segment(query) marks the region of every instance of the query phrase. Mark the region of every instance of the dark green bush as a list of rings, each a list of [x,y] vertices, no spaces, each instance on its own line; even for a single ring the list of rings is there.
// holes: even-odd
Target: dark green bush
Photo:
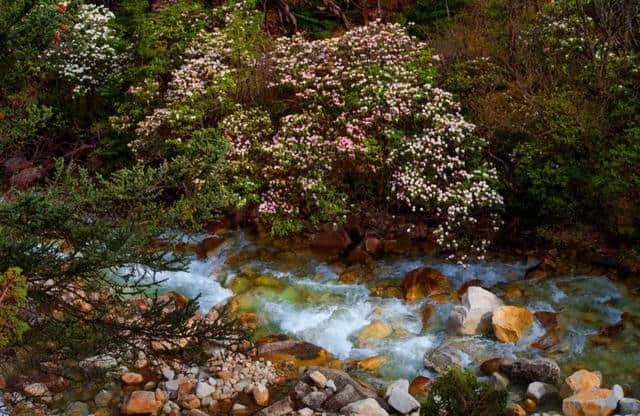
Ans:
[[[494,390],[488,384],[479,382],[473,372],[469,370],[465,372],[460,367],[454,367],[435,381],[431,389],[426,403],[422,409],[422,416],[499,416],[506,415],[507,392]]]

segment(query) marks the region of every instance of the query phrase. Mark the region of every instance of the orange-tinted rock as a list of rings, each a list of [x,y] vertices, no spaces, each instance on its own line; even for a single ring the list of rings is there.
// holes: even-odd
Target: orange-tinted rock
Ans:
[[[207,224],[206,229],[209,234],[221,234],[225,232],[229,229],[230,225],[230,221],[227,219],[222,219],[222,220],[214,222]]]
[[[388,358],[382,354],[378,356],[374,356],[358,361],[357,362],[357,366],[362,369],[370,371],[376,370],[383,366],[387,362]]]
[[[359,346],[364,346],[374,341],[380,340],[386,338],[392,334],[392,329],[381,321],[375,320],[365,327],[358,333],[357,338]]]
[[[263,385],[257,385],[257,386],[253,388],[252,393],[254,400],[255,401],[257,405],[262,406],[268,406],[267,405],[269,401],[269,390]]]
[[[358,263],[361,264],[368,264],[373,261],[371,257],[364,249],[360,244],[359,246],[355,247],[348,252],[346,259],[347,263],[352,264]]]
[[[184,397],[190,393],[194,387],[194,385],[190,382],[186,380],[179,384],[177,394],[179,399]]]
[[[127,372],[121,376],[121,380],[126,384],[129,385],[133,385],[142,383],[144,379],[142,375],[138,373],[131,372]]]
[[[377,238],[371,237],[367,237],[364,241],[365,250],[369,253],[374,255],[378,253],[382,250],[382,241]]]
[[[198,244],[196,248],[196,252],[202,259],[212,254],[226,239],[219,237],[207,237]]]
[[[138,414],[146,414],[154,412],[162,406],[162,402],[156,400],[155,392],[147,391],[133,391],[126,401],[122,409],[121,408],[123,414],[129,414],[133,415]]]
[[[200,408],[201,404],[201,402],[199,398],[194,394],[189,394],[182,398],[180,402],[181,407],[182,407],[189,410],[194,409]]]
[[[542,350],[546,350],[555,346],[559,344],[560,339],[556,331],[551,331],[535,340],[531,345],[531,347]]]
[[[492,322],[494,333],[497,339],[503,342],[510,343],[515,343],[530,329],[533,323],[533,314],[526,308],[511,306],[503,306],[497,308],[493,311]]]
[[[608,389],[598,389],[596,390],[584,391],[563,399],[562,410],[565,416],[608,416],[614,413],[620,397],[616,397],[613,391]]]
[[[536,406],[536,402],[531,399],[525,399],[522,403],[522,407],[525,409],[527,413],[532,413],[536,410],[537,404]]]
[[[512,415],[510,416],[527,416],[527,412],[519,405],[515,405],[512,409],[510,414]]]
[[[430,295],[441,293],[449,287],[449,283],[446,277],[436,269],[426,267],[422,267],[409,272],[405,277],[403,283],[405,300],[411,303],[414,303]]]
[[[428,396],[429,391],[433,382],[430,378],[422,376],[417,376],[411,383],[409,387],[409,393],[415,397],[422,396]]]
[[[433,307],[430,305],[426,305],[420,310],[422,322],[422,331],[425,331],[429,326],[430,319],[433,313]]]
[[[338,250],[338,251],[346,249],[353,242],[344,229],[340,229],[333,231],[325,231],[314,234],[311,239],[311,246],[316,249],[327,250]]]
[[[602,381],[600,376],[587,370],[582,369],[575,372],[573,374],[566,378],[561,389],[561,396],[565,398],[582,392],[595,390],[600,387]]]
[[[534,313],[535,318],[540,322],[543,327],[548,329],[550,328],[554,328],[558,326],[558,314],[554,312],[542,311],[538,311]]]
[[[495,358],[484,361],[480,366],[480,369],[483,374],[490,377],[493,373],[497,373],[501,371],[501,366],[508,366],[513,363],[513,360],[509,358]]]

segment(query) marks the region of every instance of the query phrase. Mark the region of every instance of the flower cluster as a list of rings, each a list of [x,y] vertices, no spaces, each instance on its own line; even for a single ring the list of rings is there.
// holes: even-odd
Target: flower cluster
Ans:
[[[112,26],[115,18],[114,14],[102,5],[82,4],[77,8],[77,13],[73,19],[75,23],[70,26],[60,24],[60,31],[55,31],[54,44],[44,54],[51,62],[54,70],[61,77],[74,85],[73,90],[74,95],[84,95],[93,88],[105,83],[122,70],[127,58],[126,54],[118,51],[121,40]]]

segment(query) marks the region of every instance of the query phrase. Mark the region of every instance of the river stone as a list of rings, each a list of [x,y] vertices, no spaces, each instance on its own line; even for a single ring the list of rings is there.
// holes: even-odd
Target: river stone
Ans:
[[[325,410],[332,412],[337,412],[348,404],[362,399],[362,395],[358,394],[352,385],[346,385],[342,390],[335,394],[326,401],[323,406]]]
[[[99,408],[108,407],[109,404],[113,397],[113,393],[111,391],[103,389],[98,392],[94,398],[95,405]]]
[[[201,399],[205,398],[205,397],[209,396],[215,392],[215,387],[214,387],[209,384],[205,382],[198,382],[196,388],[196,396]]]
[[[388,400],[389,405],[398,412],[402,414],[407,414],[420,407],[419,402],[408,393],[408,382],[406,391],[403,387],[399,386],[391,390]]]
[[[462,298],[462,306],[457,306],[451,313],[448,318],[448,327],[454,332],[460,335],[473,335],[487,333],[491,328],[491,322],[493,311],[504,304],[498,297],[489,291],[477,286],[470,286]]]
[[[328,396],[326,392],[322,391],[315,391],[308,394],[301,399],[301,403],[307,407],[311,408],[315,410],[322,410],[322,404],[327,400]]]
[[[618,413],[625,415],[636,414],[640,414],[640,400],[632,398],[621,398],[618,403]]]
[[[388,416],[388,414],[379,404],[376,400],[369,398],[361,400],[349,404],[341,409],[340,413],[346,416]]]
[[[353,242],[344,229],[339,229],[332,231],[327,231],[315,233],[312,237],[310,243],[313,248],[324,250],[338,250],[338,251],[346,249]]]
[[[116,358],[112,356],[107,354],[94,356],[83,360],[78,365],[87,372],[94,369],[99,370],[107,370],[117,366],[118,362]]]
[[[372,341],[380,340],[386,338],[392,334],[393,330],[386,324],[379,320],[375,320],[365,327],[358,333],[357,337],[358,345],[365,346]]]
[[[351,385],[355,390],[359,394],[365,398],[377,398],[377,394],[374,390],[359,383],[353,379],[345,372],[341,370],[315,366],[312,366],[307,369],[307,376],[310,372],[317,371],[321,372],[327,379],[334,381],[337,391],[341,391],[347,385]],[[306,380],[311,380],[307,377],[305,377]]]
[[[404,293],[405,300],[410,303],[414,303],[421,299],[431,295],[441,293],[449,287],[449,283],[446,277],[438,270],[428,267],[421,267],[407,273],[403,281]]]
[[[161,402],[156,400],[155,393],[150,391],[133,391],[126,401],[122,409],[122,414],[145,414],[154,412],[162,406]]]
[[[506,343],[515,343],[521,339],[529,330],[533,324],[533,314],[527,308],[512,306],[503,306],[495,309],[492,315],[492,324],[495,336],[499,340]]]
[[[89,408],[87,404],[83,402],[77,401],[68,405],[64,412],[64,416],[87,416],[89,413]]]
[[[426,352],[423,360],[425,368],[440,373],[446,372],[451,367],[460,366],[461,360],[455,352],[447,347],[444,347]]]
[[[24,391],[27,396],[32,397],[41,398],[45,396],[49,395],[49,391],[46,385],[42,383],[33,383],[24,387]]]
[[[318,371],[315,371],[311,373],[310,372],[309,376],[314,383],[320,388],[324,388],[327,383],[327,379],[322,373]]]
[[[536,381],[529,384],[526,393],[526,397],[535,400],[539,405],[549,400],[559,397],[559,392],[557,388],[553,385]]]
[[[599,374],[582,369],[575,372],[565,379],[561,389],[561,395],[563,399],[581,392],[595,390],[600,388],[602,380]]]
[[[298,400],[302,399],[304,397],[313,391],[312,387],[308,384],[301,380],[296,383],[296,384],[293,391],[294,393],[294,397]]]
[[[608,416],[613,414],[618,405],[619,398],[614,394],[613,390],[605,389],[596,389],[598,390],[584,391],[580,392],[563,400],[562,409],[565,416]]]
[[[384,396],[387,400],[390,397],[394,389],[400,389],[401,391],[408,392],[409,386],[409,381],[404,379],[400,379],[395,381],[388,385]]]
[[[560,369],[557,363],[552,360],[544,358],[534,360],[522,359],[515,360],[511,363],[506,362],[500,366],[500,371],[509,377],[511,381],[522,383],[530,383],[535,381],[539,381],[550,384],[555,384],[558,380],[560,376]]]
[[[298,415],[301,416],[313,416],[315,412],[311,409],[307,408],[303,408],[298,411]]]
[[[263,409],[255,414],[254,416],[283,416],[287,415],[294,414],[294,404],[292,400],[288,397],[274,403],[268,407]]]

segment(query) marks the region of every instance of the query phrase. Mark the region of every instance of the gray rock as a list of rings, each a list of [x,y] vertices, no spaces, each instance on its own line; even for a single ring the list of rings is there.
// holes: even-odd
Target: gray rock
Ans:
[[[492,327],[491,321],[493,310],[505,304],[499,298],[489,291],[477,286],[471,286],[467,290],[462,299],[462,306],[457,306],[450,314],[448,320],[448,327],[454,332],[461,335],[474,335],[488,332]]]
[[[624,391],[622,387],[620,385],[616,384],[615,384],[612,389],[613,391],[614,397],[620,400],[624,398]]]
[[[425,368],[440,373],[446,372],[451,367],[460,366],[461,362],[460,358],[454,351],[447,347],[436,349],[426,352],[423,360]]]
[[[526,393],[526,397],[535,400],[537,403],[539,405],[550,400],[559,399],[559,390],[553,385],[536,381],[529,384]]]
[[[164,366],[161,370],[163,376],[168,380],[173,380],[175,376],[175,371],[169,367],[168,366]]]
[[[107,407],[114,396],[112,392],[108,390],[103,389],[98,392],[94,398],[95,403],[98,408]]]
[[[308,394],[301,399],[301,403],[307,407],[311,408],[315,410],[322,410],[322,405],[328,398],[327,394],[323,391],[315,391]]]
[[[293,390],[296,400],[300,400],[307,395],[313,391],[313,388],[308,384],[301,380],[296,383]]]
[[[107,370],[117,366],[118,362],[116,358],[108,354],[104,354],[91,357],[81,361],[79,365],[82,369],[86,371],[93,370]]]
[[[205,397],[209,396],[215,392],[215,388],[207,383],[203,382],[198,382],[196,386],[196,396],[201,399],[205,398]]]
[[[352,385],[346,385],[343,389],[331,397],[325,402],[323,406],[325,410],[332,412],[336,412],[338,411],[350,403],[360,400],[363,398],[354,388]]]
[[[640,414],[640,400],[632,398],[623,398],[619,400],[617,410],[620,414],[624,415],[635,414]]]
[[[388,413],[381,407],[377,401],[371,398],[361,400],[351,403],[340,410],[340,413],[346,416],[388,416]]]
[[[333,380],[328,380],[326,384],[326,387],[330,389],[334,392],[338,391],[337,390],[337,388]]]
[[[406,391],[399,387],[395,387],[397,388],[392,389],[389,397],[388,402],[391,407],[397,411],[402,414],[407,414],[421,407],[418,401]]]
[[[550,384],[556,384],[560,376],[560,369],[556,362],[545,358],[535,359],[536,360],[519,359],[511,363],[507,363],[500,366],[500,371],[508,376],[513,382],[528,383],[538,381]]]
[[[69,404],[65,410],[64,416],[88,416],[89,412],[89,408],[87,404],[83,402],[77,401]]]
[[[409,381],[404,379],[400,379],[395,381],[388,385],[385,393],[384,397],[388,399],[394,389],[400,389],[401,391],[408,392],[409,386]]]

